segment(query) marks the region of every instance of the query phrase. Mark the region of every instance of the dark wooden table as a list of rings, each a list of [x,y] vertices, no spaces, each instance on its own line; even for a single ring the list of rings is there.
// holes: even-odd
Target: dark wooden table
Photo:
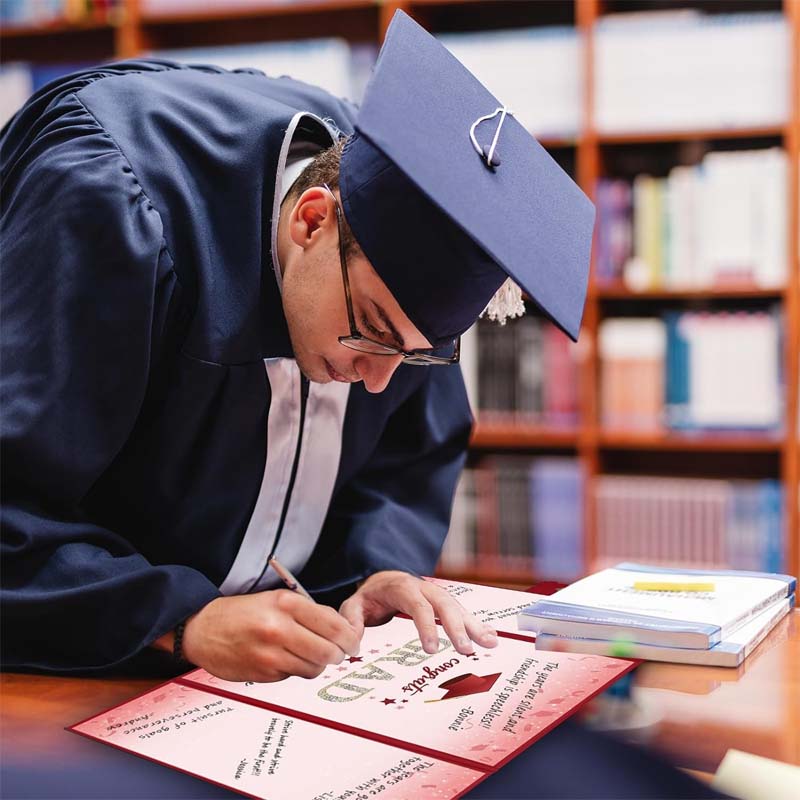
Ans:
[[[65,727],[143,692],[161,681],[154,680],[69,678],[6,673],[0,676],[0,729],[2,748],[2,781],[0,795],[4,798],[77,798],[112,797],[116,799],[154,797],[232,798],[241,796],[64,731]],[[800,610],[784,619],[739,670],[667,664],[645,664],[637,671],[635,697],[660,719],[649,744],[676,765],[702,773],[713,774],[729,747],[800,765]]]

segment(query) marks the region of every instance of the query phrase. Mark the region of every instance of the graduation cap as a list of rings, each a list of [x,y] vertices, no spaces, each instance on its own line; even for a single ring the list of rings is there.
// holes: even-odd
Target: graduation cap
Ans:
[[[340,191],[346,217],[364,253],[417,329],[435,346],[449,342],[471,326],[510,277],[559,327],[576,340],[585,302],[594,214],[592,202],[514,117],[450,52],[402,11],[395,12],[356,121],[356,131],[344,147],[340,170]]]
[[[430,700],[425,702],[438,702],[444,700],[476,694],[483,693],[489,691],[502,673],[498,672],[487,676],[480,676],[470,673],[452,678],[440,684],[438,688],[447,690],[445,695],[437,700]]]

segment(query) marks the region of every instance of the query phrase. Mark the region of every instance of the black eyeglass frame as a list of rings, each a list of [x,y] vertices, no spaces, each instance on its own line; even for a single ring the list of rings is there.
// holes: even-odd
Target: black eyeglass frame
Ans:
[[[374,355],[401,355],[404,363],[423,366],[428,365],[448,365],[458,363],[460,358],[460,336],[454,340],[454,351],[452,356],[431,356],[432,349],[422,348],[407,350],[372,339],[359,331],[354,316],[343,234],[343,213],[337,198],[327,184],[322,184],[333,199],[337,222],[338,238],[340,260],[350,332],[349,336],[338,336],[339,343],[353,350]]]

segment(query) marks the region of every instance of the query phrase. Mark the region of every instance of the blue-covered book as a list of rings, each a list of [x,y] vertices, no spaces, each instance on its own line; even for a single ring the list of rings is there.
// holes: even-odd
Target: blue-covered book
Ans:
[[[518,614],[519,629],[561,636],[608,640],[616,638],[635,643],[705,650],[728,638],[767,607],[795,593],[797,580],[793,576],[756,572],[715,570],[669,569],[629,563],[623,563],[582,579],[549,597],[539,600]],[[713,591],[655,591],[638,589],[634,585],[642,582],[713,584]]]
[[[738,667],[753,651],[794,606],[795,596],[791,595],[769,606],[727,638],[706,650],[654,645],[632,644],[626,647],[626,657],[654,661],[729,667]],[[542,651],[555,651],[611,656],[618,645],[618,641],[559,636],[542,633],[536,637],[536,649]]]

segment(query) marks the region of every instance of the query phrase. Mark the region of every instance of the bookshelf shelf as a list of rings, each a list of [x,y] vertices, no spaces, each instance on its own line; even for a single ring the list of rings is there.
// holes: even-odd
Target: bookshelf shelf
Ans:
[[[73,22],[65,20],[57,20],[45,24],[33,25],[10,25],[0,28],[0,43],[7,39],[29,39],[36,40],[52,36],[67,36],[90,32],[110,32],[116,25],[109,21],[101,21],[89,20],[81,22]]]
[[[261,6],[239,5],[235,1],[228,5],[200,12],[196,11],[180,11],[165,13],[141,12],[141,22],[146,25],[190,25],[194,23],[202,23],[242,19],[263,18],[297,15],[303,16],[366,9],[376,10],[380,4],[379,0],[302,0],[290,3],[265,1]]]
[[[707,452],[780,452],[784,439],[780,434],[734,432],[716,433],[684,433],[672,431],[657,432],[600,431],[598,438],[599,447],[606,449],[622,449],[633,450]]]
[[[710,140],[750,139],[761,138],[779,138],[786,135],[787,126],[777,125],[742,128],[730,128],[699,130],[681,130],[610,134],[596,133],[597,140],[600,145],[644,144],[677,141]]]
[[[683,301],[699,300],[703,301],[724,300],[781,300],[785,292],[784,288],[762,288],[744,285],[720,287],[675,289],[669,288],[636,291],[623,286],[595,286],[590,289],[590,294],[599,301],[607,300],[654,301],[672,300]]]
[[[482,422],[479,418],[470,443],[473,448],[485,450],[503,450],[530,449],[551,450],[558,449],[573,450],[577,447],[578,434],[575,428],[563,428],[525,423],[516,423]]]
[[[561,138],[557,137],[537,137],[537,139],[542,146],[543,147],[548,150],[556,149],[573,148],[578,147],[578,142],[575,138],[565,137]]]
[[[3,63],[34,61],[40,63],[67,62],[106,61],[113,58],[118,51],[116,42],[124,23],[118,15],[112,20],[89,19],[76,22],[61,20],[36,25],[0,26],[0,49]]]

